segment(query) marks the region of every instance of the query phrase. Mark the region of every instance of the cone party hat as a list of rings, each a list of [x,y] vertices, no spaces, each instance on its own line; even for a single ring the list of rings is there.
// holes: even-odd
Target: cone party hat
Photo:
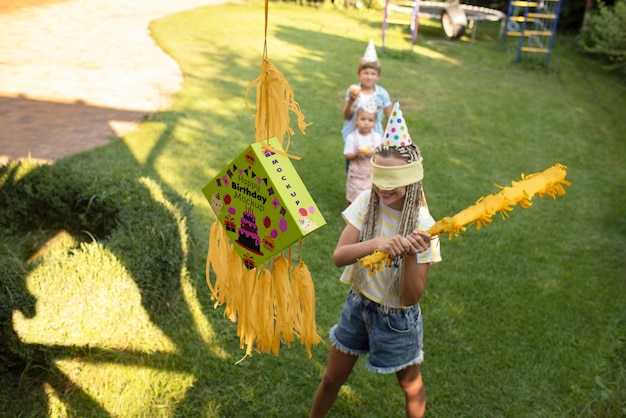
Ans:
[[[371,38],[361,59],[364,62],[374,62],[378,61],[378,57],[376,51],[375,45],[373,40]]]

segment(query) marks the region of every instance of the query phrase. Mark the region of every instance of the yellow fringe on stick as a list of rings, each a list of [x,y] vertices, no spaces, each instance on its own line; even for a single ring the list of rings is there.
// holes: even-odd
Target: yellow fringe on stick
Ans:
[[[390,255],[380,250],[376,249],[373,253],[369,255],[362,258],[358,259],[362,264],[365,269],[367,267],[370,271],[370,276],[375,276],[377,271],[383,271],[383,266],[388,267],[392,264],[392,259]]]
[[[435,223],[427,232],[432,236],[438,236],[448,232],[450,240],[454,236],[460,236],[461,231],[466,231],[466,226],[475,223],[477,231],[491,223],[493,215],[499,213],[504,220],[509,217],[508,212],[512,211],[514,206],[519,203],[522,208],[529,208],[532,204],[531,199],[537,194],[540,198],[547,194],[553,198],[566,194],[563,185],[571,186],[570,182],[565,179],[567,173],[564,165],[558,163],[542,172],[526,175],[522,174],[522,181],[513,181],[511,186],[504,187],[498,192],[481,198],[473,205],[451,217],[445,217]],[[382,269],[382,263],[391,263],[391,258],[387,253],[377,251],[359,260],[364,268],[368,268],[373,276],[378,269]]]

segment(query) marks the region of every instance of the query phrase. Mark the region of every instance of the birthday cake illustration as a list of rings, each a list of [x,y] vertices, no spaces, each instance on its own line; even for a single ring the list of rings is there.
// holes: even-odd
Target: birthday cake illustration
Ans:
[[[258,232],[258,228],[256,224],[256,216],[249,210],[243,212],[243,216],[240,220],[240,227],[237,232],[238,236],[237,242],[238,244],[259,255],[263,255],[260,251],[260,245],[261,241]]]

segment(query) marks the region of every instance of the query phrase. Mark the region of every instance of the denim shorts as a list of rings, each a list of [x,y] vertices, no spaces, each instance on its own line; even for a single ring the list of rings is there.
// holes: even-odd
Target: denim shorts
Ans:
[[[332,327],[330,331],[330,340],[340,352],[361,356],[369,353],[366,365],[370,370],[381,373],[393,373],[415,364],[421,364],[423,357],[422,343],[423,337],[423,327],[419,304],[404,309],[390,308],[386,313],[382,306],[362,296],[350,292],[347,298],[338,324]]]

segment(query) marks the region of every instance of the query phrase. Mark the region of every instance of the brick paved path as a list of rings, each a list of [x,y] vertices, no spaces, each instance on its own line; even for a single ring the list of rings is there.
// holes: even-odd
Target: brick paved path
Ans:
[[[143,116],[167,107],[181,86],[182,75],[176,62],[163,52],[149,35],[149,21],[183,10],[223,3],[228,0],[0,0],[0,133],[0,164],[10,159],[31,158],[51,161],[107,143],[111,136],[132,130]]]

